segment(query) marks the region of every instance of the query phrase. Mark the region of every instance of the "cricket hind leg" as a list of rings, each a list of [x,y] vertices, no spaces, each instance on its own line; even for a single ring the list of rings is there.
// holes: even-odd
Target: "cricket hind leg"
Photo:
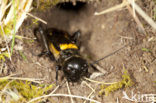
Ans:
[[[59,65],[58,65],[55,67],[56,71],[56,78],[55,76],[56,81],[56,85],[57,85],[58,77],[58,71],[61,70],[61,66]]]
[[[43,30],[43,27],[40,24],[39,27],[34,29],[34,34],[37,39],[38,42],[43,43],[43,45],[46,50],[42,52],[38,55],[40,57],[44,55],[48,55],[52,61],[55,61],[55,58],[54,55],[50,52],[49,47],[48,47],[48,41],[47,41],[47,38],[45,34],[46,34],[45,31]],[[38,36],[38,35],[40,35]],[[39,37],[40,36],[40,37]]]

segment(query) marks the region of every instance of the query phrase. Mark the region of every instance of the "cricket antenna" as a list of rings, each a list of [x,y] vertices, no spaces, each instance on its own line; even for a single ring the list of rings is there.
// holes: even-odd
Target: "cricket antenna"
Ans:
[[[112,55],[118,52],[126,47],[127,45],[124,46],[111,53],[105,56],[104,57],[97,60],[90,64],[94,65],[92,64],[97,64],[99,62]]]

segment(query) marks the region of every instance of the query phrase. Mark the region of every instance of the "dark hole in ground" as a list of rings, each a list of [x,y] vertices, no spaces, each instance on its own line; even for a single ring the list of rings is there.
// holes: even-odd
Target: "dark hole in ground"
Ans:
[[[81,10],[85,7],[87,3],[85,2],[83,2],[77,1],[75,5],[71,2],[58,3],[56,6],[58,8],[65,10],[77,11]]]

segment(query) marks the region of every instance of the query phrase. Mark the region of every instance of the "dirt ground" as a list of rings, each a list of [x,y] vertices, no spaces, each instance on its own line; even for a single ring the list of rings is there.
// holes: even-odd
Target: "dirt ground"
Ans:
[[[141,21],[144,25],[147,32],[147,34],[143,34],[143,33],[139,31],[137,25],[131,15],[126,8],[102,15],[98,16],[93,15],[95,12],[104,10],[117,4],[121,3],[121,0],[101,0],[103,1],[85,4],[80,10],[65,10],[58,7],[54,7],[45,11],[41,12],[34,11],[33,14],[39,17],[48,22],[47,27],[52,27],[64,30],[72,33],[80,29],[82,33],[80,40],[82,44],[81,50],[81,54],[92,59],[94,61],[128,44],[126,47],[117,53],[103,60],[99,64],[107,73],[101,76],[96,77],[94,80],[106,82],[116,82],[122,80],[123,70],[123,65],[127,69],[134,84],[132,87],[123,88],[118,90],[111,93],[107,96],[103,95],[98,97],[98,93],[100,89],[100,85],[86,81],[96,91],[92,94],[91,98],[101,102],[102,103],[132,103],[131,101],[123,98],[123,91],[127,92],[127,95],[131,96],[132,90],[136,95],[143,94],[156,94],[156,83],[153,81],[156,81],[156,59],[155,61],[156,53],[156,37],[153,31],[149,27],[143,19],[139,17]],[[41,78],[45,79],[45,83],[55,83],[55,63],[50,60],[47,56],[40,57],[36,56],[42,51],[42,47],[37,41],[31,42],[27,40],[22,41],[20,40],[16,40],[16,44],[18,42],[15,47],[21,45],[23,49],[22,51],[26,57],[28,61],[24,61],[17,50],[12,58],[15,66],[16,67],[13,73],[20,73],[22,77]],[[71,94],[76,95],[87,97],[92,91],[85,83],[76,83],[74,84],[70,84],[69,87],[71,91]],[[33,28],[28,28],[31,24],[32,18],[28,18],[23,24],[22,28],[20,29],[19,34],[27,37],[34,38],[33,32]],[[56,97],[52,99],[53,103],[69,103],[71,102],[70,98],[66,97]],[[145,9],[149,7],[149,2],[140,1],[139,3],[141,7],[144,7],[145,12],[149,13],[150,9]],[[65,83],[55,93],[60,93],[69,94]],[[59,75],[59,83],[63,82],[62,78],[62,74],[60,70]],[[78,99],[74,99],[75,103],[81,103],[85,100]]]

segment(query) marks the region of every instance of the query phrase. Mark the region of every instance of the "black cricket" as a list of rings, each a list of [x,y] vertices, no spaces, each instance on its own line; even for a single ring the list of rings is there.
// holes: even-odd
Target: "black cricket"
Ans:
[[[89,65],[87,61],[80,55],[79,50],[80,47],[78,39],[79,39],[80,35],[80,30],[72,34],[74,35],[69,35],[69,33],[65,31],[56,29],[54,28],[49,28],[44,30],[41,25],[39,28],[34,29],[34,34],[39,42],[42,42],[46,50],[47,51],[45,51],[38,55],[41,56],[45,54],[49,54],[48,55],[52,61],[55,61],[57,66],[56,67],[56,82],[58,79],[58,70],[63,70],[65,76],[69,82],[78,82],[83,76],[87,76],[88,74],[88,69]],[[65,45],[66,48],[64,49],[62,49],[61,45]],[[38,34],[40,34],[40,39],[42,40],[39,40]]]

